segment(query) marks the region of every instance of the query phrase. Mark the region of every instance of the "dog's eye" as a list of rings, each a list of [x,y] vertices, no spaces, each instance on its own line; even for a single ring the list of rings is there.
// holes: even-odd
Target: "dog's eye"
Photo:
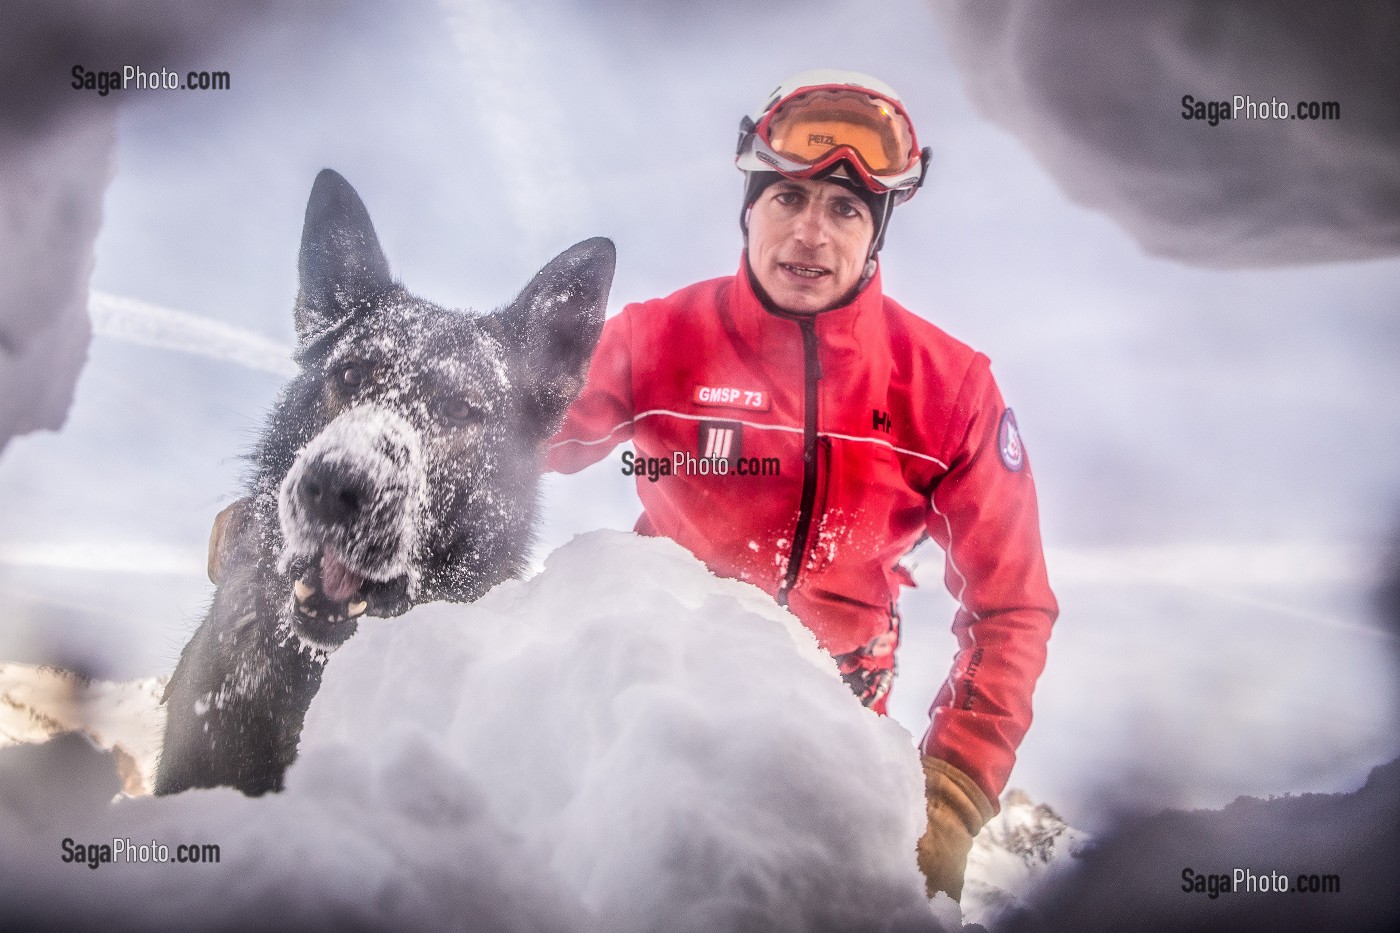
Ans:
[[[482,412],[475,406],[463,399],[449,399],[441,400],[438,406],[438,411],[445,419],[460,424],[475,424],[483,420]]]
[[[351,388],[358,388],[368,381],[370,374],[369,368],[361,363],[351,363],[341,368],[340,377],[343,384]]]

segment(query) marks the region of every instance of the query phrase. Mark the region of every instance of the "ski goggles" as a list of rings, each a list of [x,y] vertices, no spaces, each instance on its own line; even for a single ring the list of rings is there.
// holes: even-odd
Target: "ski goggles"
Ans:
[[[877,194],[897,192],[904,201],[922,184],[930,151],[919,149],[911,122],[900,102],[869,90],[843,85],[803,87],[770,107],[756,125],[748,116],[742,121],[736,163],[743,171],[776,171],[788,177],[809,178],[823,175],[844,161],[868,189]]]

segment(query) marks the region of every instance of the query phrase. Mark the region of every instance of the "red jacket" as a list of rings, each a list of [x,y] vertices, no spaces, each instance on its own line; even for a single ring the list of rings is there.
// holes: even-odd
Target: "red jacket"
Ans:
[[[633,471],[644,510],[637,531],[670,537],[690,550],[717,574],[752,582],[788,606],[833,656],[858,652],[868,665],[893,667],[899,587],[912,581],[897,563],[927,532],[947,553],[945,582],[961,606],[952,625],[960,645],[949,678],[938,688],[922,749],[966,771],[996,804],[1031,718],[1031,698],[1057,608],[1044,571],[1031,469],[989,369],[989,360],[882,295],[879,273],[851,304],[803,320],[766,311],[742,267],[737,276],[698,283],[666,298],[632,305],[607,322],[583,390],[549,448],[549,468],[574,473],[629,439],[636,449],[624,453],[624,473]]]

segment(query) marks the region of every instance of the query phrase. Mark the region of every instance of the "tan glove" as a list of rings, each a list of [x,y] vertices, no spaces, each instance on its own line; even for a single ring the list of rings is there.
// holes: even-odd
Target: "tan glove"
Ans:
[[[983,792],[971,778],[955,767],[941,760],[924,755],[922,759],[924,773],[928,826],[917,846],[917,861],[925,877],[929,898],[942,890],[956,901],[960,900],[968,856],[975,836],[993,815],[993,808]]]
[[[216,515],[210,534],[207,559],[207,571],[210,581],[216,585],[220,583],[236,535],[231,533],[239,529],[246,519],[251,499],[237,499]]]

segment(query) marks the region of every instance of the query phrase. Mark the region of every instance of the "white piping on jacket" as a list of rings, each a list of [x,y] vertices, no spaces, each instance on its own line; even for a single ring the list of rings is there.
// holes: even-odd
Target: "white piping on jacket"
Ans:
[[[660,415],[666,415],[685,420],[696,421],[718,420],[735,422],[757,430],[769,430],[803,434],[803,429],[791,426],[756,423],[742,419],[688,414],[665,409],[653,409],[637,414],[631,419],[615,426],[599,438],[592,440],[569,439],[549,445],[548,450],[568,444],[590,446],[606,442],[619,430],[649,417]],[[913,450],[899,447],[883,439],[819,431],[818,436],[827,437],[857,442],[872,443],[887,447],[892,451],[928,461],[946,470],[949,466],[936,458]]]

